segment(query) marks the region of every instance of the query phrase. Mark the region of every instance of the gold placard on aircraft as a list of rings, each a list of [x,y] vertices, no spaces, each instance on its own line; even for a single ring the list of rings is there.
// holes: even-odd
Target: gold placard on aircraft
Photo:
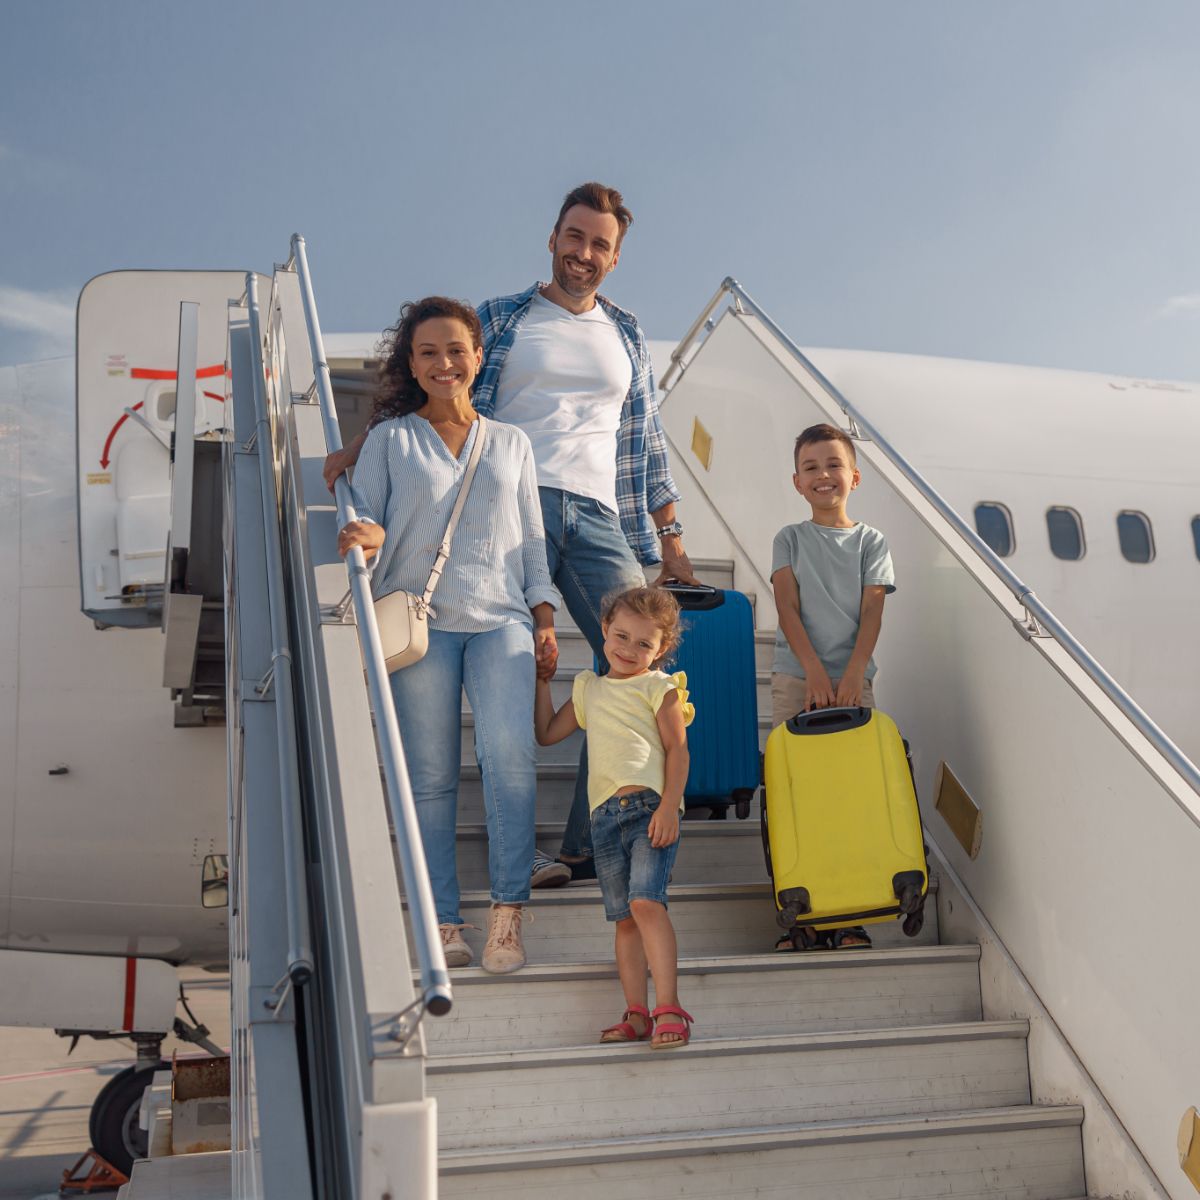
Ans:
[[[1195,1188],[1200,1192],[1200,1115],[1194,1105],[1185,1112],[1180,1127],[1178,1137],[1178,1148],[1181,1167],[1185,1175]]]
[[[713,450],[713,438],[698,418],[694,418],[691,448],[697,458],[706,470],[710,470]]]
[[[982,836],[982,814],[963,786],[956,778],[946,762],[942,761],[939,765],[935,781],[936,809],[971,859],[976,859],[980,851]]]

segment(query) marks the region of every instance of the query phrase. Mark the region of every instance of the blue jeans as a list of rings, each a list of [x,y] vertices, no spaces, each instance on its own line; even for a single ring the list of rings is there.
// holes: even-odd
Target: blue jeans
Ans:
[[[660,796],[650,788],[623,796],[612,796],[595,809],[591,816],[597,875],[608,921],[614,922],[628,919],[631,915],[630,901],[637,899],[651,900],[667,907],[667,887],[679,844],[679,838],[669,846],[656,848],[651,843],[648,831],[649,824],[661,801]]]
[[[487,827],[491,897],[494,902],[517,903],[528,900],[535,841],[536,766],[533,727],[535,663],[531,628],[514,622],[480,634],[430,630],[428,652],[421,660],[392,674],[390,678],[439,924],[460,924],[460,894],[456,865],[456,819],[461,747],[461,696],[464,685],[475,718],[475,756],[481,767]]]
[[[621,529],[618,516],[595,500],[555,488],[539,487],[549,572],[568,610],[596,655],[603,663],[603,636],[600,625],[601,604],[608,595],[646,584],[644,575]],[[585,740],[581,753],[573,801],[563,837],[561,853],[572,858],[592,857],[592,838],[587,791],[587,756]]]

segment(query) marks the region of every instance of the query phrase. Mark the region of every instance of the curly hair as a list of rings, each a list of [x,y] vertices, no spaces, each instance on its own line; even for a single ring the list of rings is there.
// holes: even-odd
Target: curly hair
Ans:
[[[430,296],[420,300],[403,303],[397,323],[386,330],[376,350],[380,363],[373,410],[369,426],[416,411],[426,403],[426,397],[413,375],[410,365],[415,331],[420,324],[433,318],[448,318],[460,320],[468,329],[473,347],[478,350],[483,344],[482,328],[475,309],[466,302],[442,296]]]
[[[654,661],[656,667],[668,658],[680,644],[682,634],[679,604],[672,593],[661,587],[638,587],[607,596],[602,603],[602,625],[608,625],[612,620],[618,608],[625,608],[635,615],[652,621],[658,629],[662,639],[659,652]]]

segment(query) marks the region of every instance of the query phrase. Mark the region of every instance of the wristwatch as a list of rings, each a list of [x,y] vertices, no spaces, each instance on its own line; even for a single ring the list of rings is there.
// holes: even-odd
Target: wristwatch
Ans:
[[[681,537],[683,532],[683,526],[678,520],[656,527],[656,536],[661,539],[668,536],[674,536]]]

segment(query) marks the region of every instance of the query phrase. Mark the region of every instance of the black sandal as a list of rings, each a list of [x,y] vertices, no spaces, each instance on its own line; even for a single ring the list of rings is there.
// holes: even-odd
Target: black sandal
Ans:
[[[776,952],[807,951],[829,949],[829,934],[825,931],[819,931],[810,926],[802,926],[798,925],[783,934],[776,943],[774,948]]]
[[[830,944],[833,949],[867,949],[872,948],[872,941],[862,926],[843,928],[831,931],[829,938]],[[857,940],[848,941],[852,938]]]

